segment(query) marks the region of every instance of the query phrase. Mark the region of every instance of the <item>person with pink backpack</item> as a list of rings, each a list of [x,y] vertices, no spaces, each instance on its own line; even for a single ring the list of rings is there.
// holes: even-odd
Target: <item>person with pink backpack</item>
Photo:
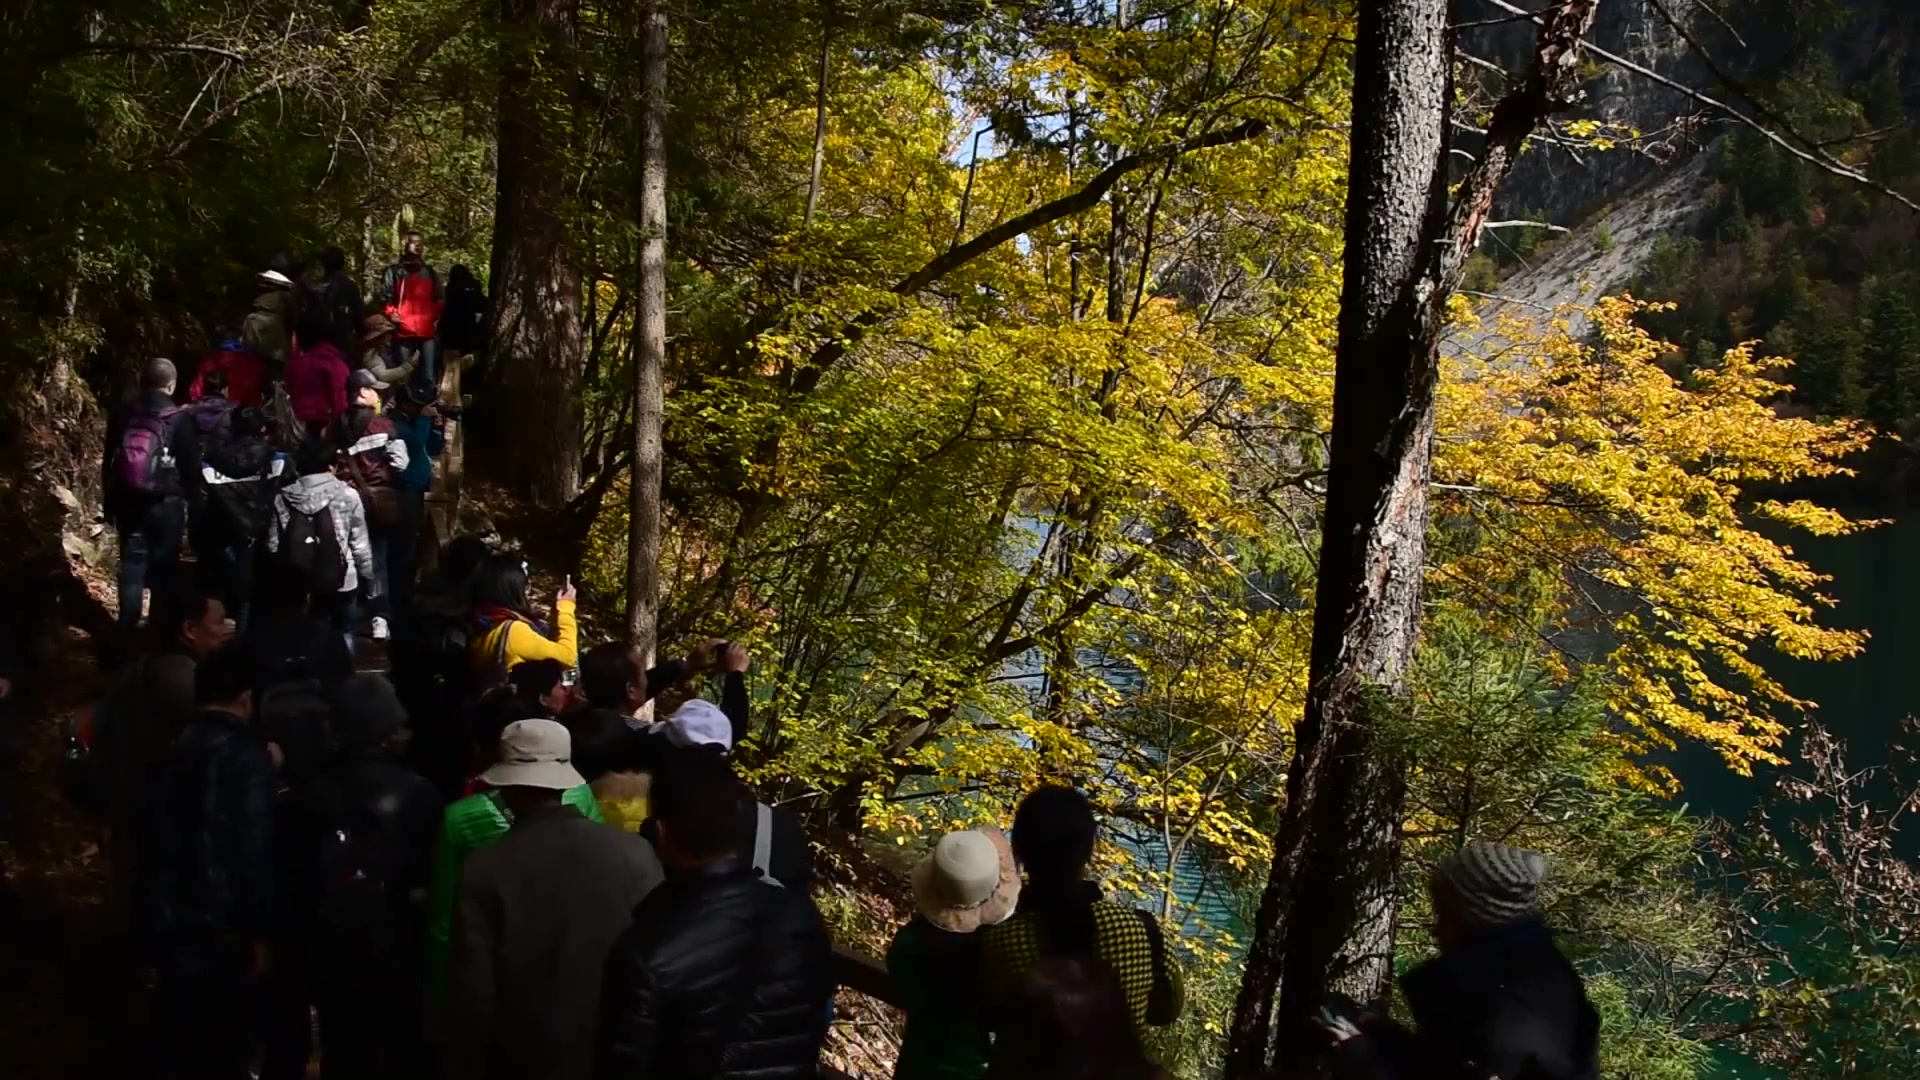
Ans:
[[[157,599],[175,586],[185,528],[187,495],[200,473],[197,433],[190,414],[176,405],[173,396],[177,383],[177,370],[169,359],[153,359],[144,368],[139,389],[110,415],[102,467],[104,507],[119,536],[120,562],[118,574],[119,628],[129,640],[139,627],[145,590],[151,588]]]

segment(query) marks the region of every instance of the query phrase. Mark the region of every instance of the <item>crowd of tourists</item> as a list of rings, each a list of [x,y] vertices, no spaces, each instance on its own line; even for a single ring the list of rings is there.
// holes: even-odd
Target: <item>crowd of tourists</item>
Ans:
[[[197,1080],[294,1080],[317,1061],[323,1077],[555,1080],[815,1076],[835,1008],[834,950],[812,897],[813,849],[797,815],[759,799],[737,774],[733,753],[751,731],[748,651],[720,639],[653,666],[622,641],[583,647],[571,582],[536,607],[525,560],[470,536],[423,543],[422,512],[447,418],[436,402],[439,367],[484,346],[484,298],[455,303],[471,277],[457,268],[444,289],[416,235],[368,299],[327,251],[312,285],[284,263],[269,270],[244,330],[197,367],[183,396],[174,364],[156,359],[111,425],[102,470],[121,543],[120,616],[133,647],[82,736],[73,790],[102,811],[112,870],[111,904],[129,934],[141,1072]],[[908,1019],[896,1076],[913,1080],[1051,1077],[1151,1080],[1167,1077],[1142,1048],[1143,1033],[1182,1015],[1183,977],[1157,918],[1104,897],[1092,877],[1098,821],[1081,791],[1049,785],[1022,800],[1008,835],[987,827],[942,836],[910,876],[917,915],[896,934],[885,961]],[[1352,1076],[1594,1076],[1592,1010],[1533,909],[1540,859],[1496,845],[1468,845],[1438,880],[1442,958],[1407,976],[1414,1030],[1349,1009],[1322,1017],[1329,1052]]]

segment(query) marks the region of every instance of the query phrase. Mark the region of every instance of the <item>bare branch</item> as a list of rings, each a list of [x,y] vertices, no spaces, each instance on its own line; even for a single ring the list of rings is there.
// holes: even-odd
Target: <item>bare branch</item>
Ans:
[[[1540,221],[1526,220],[1506,220],[1504,221],[1487,221],[1480,224],[1481,230],[1495,230],[1509,228],[1537,228],[1559,233],[1568,233],[1572,231],[1567,227]]]
[[[1692,0],[1695,6],[1705,11],[1715,19],[1723,29],[1725,29],[1743,49],[1751,47],[1744,38],[1720,12],[1705,0]]]
[[[1583,40],[1580,47],[1594,56],[1674,90],[1750,128],[1796,157],[1834,175],[1870,188],[1897,201],[1910,209],[1920,212],[1920,203],[1874,180],[1831,156],[1786,124],[1780,125],[1796,138],[1817,148],[1811,153],[1766,125],[1724,102],[1686,86],[1653,70]],[[1514,13],[1529,14],[1505,0],[1488,0],[1496,6]],[[1732,89],[1740,93],[1737,85],[1727,80],[1716,70],[1715,74]],[[1683,30],[1681,35],[1694,45],[1691,35]],[[1701,52],[1702,57],[1712,66],[1711,59]],[[1531,16],[1536,23],[1542,22],[1539,16]],[[1762,105],[1763,114],[1769,111]]]
[[[213,55],[234,63],[245,63],[247,55],[237,51],[207,44],[187,42],[169,43],[143,43],[101,42],[92,43],[70,51],[63,58],[94,54],[195,53]]]
[[[1076,191],[1040,205],[984,231],[967,242],[946,250],[889,289],[898,296],[913,296],[950,273],[986,253],[1029,232],[1094,207],[1123,176],[1195,151],[1240,143],[1262,136],[1270,126],[1266,120],[1255,119],[1127,155],[1107,166]],[[851,320],[837,337],[818,348],[808,365],[794,375],[793,390],[804,394],[812,390],[829,367],[838,360],[884,315],[881,309],[870,309]]]
[[[1566,107],[1577,85],[1577,63],[1582,39],[1593,19],[1598,0],[1566,0],[1534,20],[1540,27],[1534,65],[1525,80],[1499,102],[1492,113],[1480,159],[1461,182],[1430,264],[1417,287],[1425,292],[1417,298],[1423,307],[1424,332],[1437,337],[1444,322],[1445,302],[1461,281],[1467,256],[1477,243],[1495,195],[1533,131],[1554,112]],[[1518,12],[1502,0],[1493,0],[1498,6]]]

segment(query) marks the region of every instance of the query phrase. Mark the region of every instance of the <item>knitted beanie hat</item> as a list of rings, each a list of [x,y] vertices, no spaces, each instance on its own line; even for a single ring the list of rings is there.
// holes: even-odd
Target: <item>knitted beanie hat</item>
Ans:
[[[1524,917],[1535,910],[1538,888],[1547,873],[1546,859],[1538,853],[1486,841],[1470,841],[1438,867],[1434,877],[1447,886],[1449,909],[1465,924],[1478,927],[1497,926]]]

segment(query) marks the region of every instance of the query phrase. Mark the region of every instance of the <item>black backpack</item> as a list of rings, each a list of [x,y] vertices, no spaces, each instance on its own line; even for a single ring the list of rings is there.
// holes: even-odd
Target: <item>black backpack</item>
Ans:
[[[316,772],[329,754],[329,733],[332,715],[327,693],[319,678],[290,675],[265,687],[256,697],[254,729],[262,740],[280,745],[284,758],[281,772],[288,784],[297,790]]]
[[[314,784],[313,801],[319,827],[319,891],[314,908],[320,947],[325,950],[380,953],[401,948],[401,919],[408,899],[401,890],[407,867],[401,865],[406,847],[401,837],[393,835],[394,816],[354,810],[347,805],[344,792],[334,783]]]
[[[305,514],[289,505],[287,519],[281,531],[279,546],[279,558],[312,593],[324,595],[342,591],[346,581],[347,557],[340,543],[331,504],[312,514]]]

